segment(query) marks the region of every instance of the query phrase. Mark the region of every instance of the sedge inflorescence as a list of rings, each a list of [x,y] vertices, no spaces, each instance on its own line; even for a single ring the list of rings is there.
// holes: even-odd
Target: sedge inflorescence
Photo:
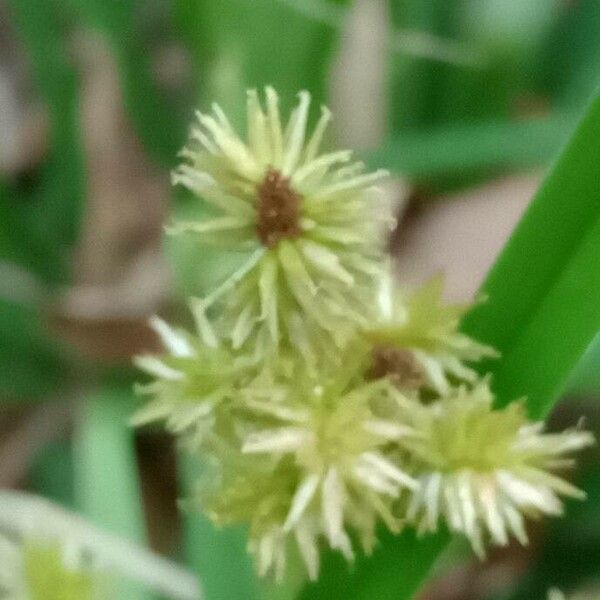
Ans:
[[[181,165],[172,178],[215,209],[206,220],[171,224],[170,234],[195,236],[198,242],[238,249],[244,256],[238,268],[207,296],[189,301],[197,328],[191,332],[176,329],[156,317],[151,323],[166,348],[162,355],[139,356],[136,364],[152,378],[138,389],[150,399],[134,418],[136,425],[160,422],[204,462],[193,501],[218,525],[248,524],[250,549],[260,574],[283,577],[291,548],[303,558],[310,579],[318,578],[320,550],[329,546],[352,561],[358,546],[368,554],[376,544],[376,530],[380,524],[395,532],[411,526],[424,535],[443,526],[466,536],[481,557],[487,543],[506,545],[511,537],[527,543],[525,519],[561,514],[561,496],[584,496],[557,472],[571,464],[569,454],[594,442],[589,433],[576,429],[557,434],[545,433],[541,423],[530,423],[520,402],[496,410],[489,381],[472,368],[477,361],[498,357],[495,350],[458,331],[466,306],[444,304],[440,277],[409,294],[391,284],[390,266],[384,255],[385,225],[392,221],[374,186],[384,173],[370,173],[346,151],[318,153],[331,114],[324,108],[313,132],[307,135],[310,98],[305,91],[284,127],[275,91],[267,87],[264,104],[255,90],[248,93],[248,134],[244,142],[217,105],[211,115],[199,114]]]
[[[282,344],[294,346],[307,362],[314,363],[316,349],[325,346],[343,347],[352,335],[356,322],[368,323],[373,307],[373,280],[382,270],[385,235],[381,229],[394,223],[373,186],[385,176],[385,172],[366,173],[363,163],[352,160],[350,151],[341,151],[318,154],[331,114],[325,108],[312,134],[307,135],[310,95],[305,91],[285,127],[281,119],[278,96],[273,89],[267,88],[264,106],[255,91],[249,91],[247,100],[248,142],[243,142],[218,106],[214,105],[212,114],[198,114],[189,145],[182,153],[185,162],[173,172],[173,183],[186,187],[214,208],[214,216],[203,221],[177,222],[170,226],[170,232],[194,234],[200,242],[239,251],[244,257],[237,269],[206,297],[194,299],[193,308],[204,342],[213,346],[218,336],[235,348],[265,356],[276,353]]]

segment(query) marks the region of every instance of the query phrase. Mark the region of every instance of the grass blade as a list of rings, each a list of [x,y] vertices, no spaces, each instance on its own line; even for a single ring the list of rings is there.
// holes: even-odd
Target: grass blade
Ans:
[[[116,3],[108,3],[102,0],[70,0],[71,4],[87,23],[103,32],[109,41],[118,65],[125,104],[129,117],[146,149],[155,160],[163,165],[172,165],[176,154],[185,139],[184,123],[179,119],[177,114],[162,95],[152,80],[150,59],[136,19],[137,3],[133,0],[121,0]]]
[[[570,114],[559,113],[549,117],[513,122],[491,121],[468,125],[451,125],[418,132],[408,131],[398,134],[375,151],[368,159],[371,164],[387,168],[414,181],[428,180],[434,177],[477,172],[481,170],[494,170],[545,165],[552,159],[574,129],[577,120]]]
[[[40,314],[35,309],[4,300],[0,296],[0,400],[7,401],[40,400],[55,393],[66,380],[65,374],[68,370],[68,355],[46,330]]]
[[[299,597],[302,600],[348,600],[358,598],[368,600],[392,598],[398,600],[410,598],[434,567],[436,560],[451,538],[446,534],[438,534],[417,540],[413,531],[406,531],[400,536],[393,536],[387,532],[380,536],[380,544],[371,557],[359,556],[355,564],[350,566],[337,555],[329,554],[324,557],[322,572],[318,582],[306,585]]]
[[[567,393],[577,395],[597,395],[600,391],[600,333],[594,340],[588,348],[569,379]]]
[[[596,219],[589,231],[582,232],[584,236],[560,275],[543,294],[537,310],[527,319],[515,340],[504,352],[504,356],[494,373],[493,386],[497,393],[498,403],[504,405],[520,396],[527,395],[527,409],[533,418],[543,418],[550,410],[554,402],[564,390],[570,375],[600,328],[600,272],[596,262],[600,254],[600,219]],[[529,254],[529,259],[535,263],[536,259]]]
[[[592,105],[517,228],[483,286],[489,301],[473,310],[465,323],[465,329],[484,342],[495,345],[503,354],[503,359],[488,365],[494,376],[494,388],[501,402],[505,403],[517,396],[528,395],[528,409],[534,418],[543,417],[561,392],[569,374],[600,328],[600,270],[596,264],[600,253],[600,205],[597,192],[598,168],[600,161],[600,98]],[[315,587],[304,589],[301,599],[326,598],[349,598],[365,600],[375,597],[406,600],[416,593],[445,545],[443,536],[418,541],[405,536],[384,538],[376,557],[358,564],[342,586],[328,583],[336,580],[335,573],[326,573]]]
[[[146,540],[142,500],[140,493],[134,444],[134,431],[127,425],[132,406],[132,392],[127,388],[106,387],[96,394],[89,397],[85,404],[83,418],[78,428],[75,452],[75,493],[82,513],[94,523],[113,533],[144,545]],[[127,582],[121,587],[119,599],[127,600],[147,600],[150,596],[137,584]]]
[[[66,38],[63,34],[60,17],[63,9],[59,4],[51,1],[40,3],[35,0],[20,0],[10,2],[10,9],[17,30],[31,63],[36,86],[47,107],[50,119],[52,147],[32,190],[20,191],[2,198],[1,202],[7,202],[14,219],[19,219],[21,229],[26,229],[29,236],[19,241],[28,243],[32,240],[40,262],[40,271],[49,281],[64,280],[67,272],[65,249],[73,245],[77,239],[84,194],[84,166],[79,137],[77,111],[77,80],[73,67],[67,62]]]
[[[562,389],[568,376],[600,328],[600,303],[596,302],[600,291],[600,270],[595,266],[600,245],[600,205],[597,200],[597,171],[600,158],[600,97],[594,102],[556,164],[547,177],[535,198],[485,282],[484,291],[490,300],[474,309],[465,320],[463,329],[499,349],[504,358],[495,365],[488,365],[495,376],[495,388],[503,404],[517,396],[527,394],[529,410],[534,417],[543,416]],[[525,361],[515,370],[517,360]],[[561,334],[553,337],[549,329]],[[516,378],[514,382],[507,381],[509,377]]]
[[[179,26],[185,34],[195,62],[196,71],[203,76],[198,86],[204,101],[219,101],[235,125],[241,125],[245,113],[239,109],[246,88],[273,85],[280,93],[285,107],[295,102],[295,95],[301,88],[310,90],[316,106],[326,99],[327,72],[333,48],[339,33],[332,23],[308,19],[295,3],[282,2],[278,0],[230,0],[226,2],[215,2],[211,0],[177,0],[176,5]],[[341,5],[347,4],[348,0],[326,1],[325,6],[329,5],[328,13],[333,12],[334,21]]]

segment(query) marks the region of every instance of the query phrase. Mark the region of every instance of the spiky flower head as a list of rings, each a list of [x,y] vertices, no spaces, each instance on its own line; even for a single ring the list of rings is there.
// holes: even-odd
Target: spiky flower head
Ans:
[[[459,331],[460,320],[470,305],[444,304],[442,300],[443,277],[435,277],[410,294],[404,294],[394,288],[390,276],[385,276],[382,281],[379,299],[381,310],[379,320],[366,327],[365,335],[373,347],[373,358],[372,375],[377,376],[390,375],[401,387],[414,388],[425,386],[442,395],[449,393],[453,383],[464,381],[473,383],[477,378],[477,373],[466,364],[487,357],[496,357],[498,353],[494,349],[478,342]]]
[[[385,379],[366,383],[356,379],[356,363],[344,371],[338,370],[329,377],[323,376],[316,382],[308,377],[293,376],[278,381],[271,405],[263,403],[264,389],[254,390],[251,386],[243,390],[241,410],[251,414],[254,425],[241,440],[241,451],[244,458],[236,472],[225,475],[223,485],[208,508],[209,514],[220,523],[247,522],[251,524],[250,551],[255,554],[261,575],[273,570],[278,577],[284,573],[286,547],[290,538],[295,539],[311,579],[317,578],[319,563],[319,541],[323,540],[350,560],[354,555],[349,532],[354,530],[366,552],[374,548],[376,523],[383,521],[391,530],[398,531],[400,523],[392,511],[392,504],[403,488],[416,489],[416,481],[405,473],[396,456],[387,455],[388,445],[411,432],[401,422],[390,420],[378,414],[377,405],[392,385]]]
[[[487,381],[483,381],[471,390],[461,388],[456,393],[418,411],[414,407],[410,410],[416,435],[402,441],[409,450],[420,487],[412,496],[407,511],[407,518],[416,524],[421,533],[435,531],[443,518],[450,530],[464,534],[478,555],[484,556],[484,544],[487,540],[496,545],[506,545],[511,534],[523,544],[528,543],[523,519],[562,514],[561,496],[584,499],[585,494],[553,472],[558,469],[570,466],[572,462],[566,456],[593,443],[593,435],[582,430],[570,430],[560,433],[544,433],[542,423],[532,423],[527,420],[523,403],[518,401],[495,411],[492,406],[493,398]]]
[[[318,154],[331,114],[325,107],[312,135],[307,136],[310,99],[308,92],[300,92],[298,105],[284,128],[278,106],[278,96],[272,88],[266,88],[266,107],[254,89],[247,93],[247,142],[237,134],[220,108],[214,104],[212,115],[198,113],[198,121],[191,134],[192,142],[182,153],[186,161],[173,173],[173,183],[183,185],[214,208],[214,216],[202,221],[174,223],[170,233],[196,233],[199,241],[245,252],[245,258],[239,268],[208,296],[195,302],[194,309],[207,342],[213,339],[216,332],[229,338],[235,349],[246,344],[257,348],[261,355],[288,343],[304,355],[304,359],[316,363],[313,347],[332,341],[343,346],[357,323],[365,323],[373,308],[374,277],[379,277],[384,237],[381,233],[381,220],[390,221],[388,212],[374,202],[373,185],[382,178],[384,172],[365,173],[363,163],[351,161],[351,151],[340,151]],[[206,311],[212,311],[215,318],[209,321]]]
[[[166,351],[162,356],[147,355],[136,357],[136,365],[155,379],[149,383],[137,386],[138,393],[152,397],[150,401],[133,416],[132,424],[137,426],[155,422],[164,422],[168,431],[175,434],[184,434],[197,443],[201,443],[204,437],[214,432],[220,408],[235,397],[241,386],[254,376],[254,362],[246,357],[240,357],[221,346],[210,347],[200,338],[182,330],[174,329],[159,317],[152,317],[151,325],[162,341]]]

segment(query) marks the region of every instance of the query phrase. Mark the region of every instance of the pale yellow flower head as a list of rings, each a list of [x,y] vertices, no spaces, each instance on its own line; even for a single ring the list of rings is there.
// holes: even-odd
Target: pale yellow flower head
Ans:
[[[437,530],[439,519],[444,519],[449,529],[467,536],[477,554],[483,557],[485,541],[498,545],[506,545],[512,534],[523,544],[527,543],[524,519],[563,514],[560,496],[584,498],[585,494],[553,472],[572,465],[567,455],[593,444],[593,436],[586,431],[568,430],[562,433],[544,433],[542,423],[532,423],[527,420],[523,403],[515,401],[502,409],[493,410],[493,397],[485,380],[471,390],[461,388],[453,394],[419,410],[411,409],[412,425],[417,435],[402,441],[412,457],[414,472],[420,484],[419,490],[413,494],[408,506],[407,517],[423,533]]]
[[[138,367],[154,378],[151,382],[137,387],[137,392],[150,397],[150,401],[134,415],[131,421],[133,425],[143,425],[154,422],[164,422],[169,432],[188,436],[196,444],[201,444],[204,438],[214,433],[221,413],[228,411],[241,386],[256,376],[256,363],[246,357],[241,357],[219,345],[213,347],[208,345],[199,337],[182,330],[174,329],[161,319],[154,317],[151,321],[151,325],[161,338],[166,352],[158,356],[151,355],[139,356],[135,361]]]
[[[250,550],[256,555],[259,573],[273,572],[278,576],[283,575],[288,539],[294,539],[312,580],[318,575],[320,541],[339,551],[350,561],[354,555],[349,532],[355,532],[365,551],[370,551],[375,543],[375,527],[380,521],[395,532],[399,530],[400,522],[392,511],[392,505],[404,488],[415,490],[418,484],[404,470],[397,456],[387,455],[388,446],[411,432],[402,422],[379,415],[377,408],[380,399],[390,393],[391,384],[386,380],[364,383],[356,375],[356,362],[346,370],[323,374],[318,383],[307,376],[291,376],[277,381],[277,391],[268,400],[263,387],[243,389],[240,410],[246,413],[251,424],[242,438],[241,451],[244,458],[235,472],[223,473],[223,487],[215,491],[213,501],[209,503],[209,514],[218,522],[249,522],[251,526]]]
[[[319,149],[331,114],[325,108],[312,134],[307,135],[310,101],[308,92],[300,92],[298,105],[284,126],[280,113],[278,96],[272,88],[267,87],[265,105],[254,90],[247,92],[247,140],[236,133],[219,107],[214,104],[212,115],[198,113],[198,121],[192,130],[190,146],[182,152],[185,162],[173,173],[173,182],[184,186],[211,205],[215,214],[204,221],[176,223],[170,228],[171,233],[195,233],[199,242],[218,245],[244,253],[240,267],[207,297],[195,301],[194,310],[207,344],[217,335],[228,337],[235,349],[248,344],[262,355],[277,349],[281,343],[289,344],[314,364],[319,361],[313,349],[331,342],[341,348],[359,323],[365,324],[373,310],[374,280],[380,275],[385,237],[381,230],[381,221],[392,222],[373,187],[384,176],[384,172],[364,173],[364,164],[351,161],[351,151],[338,151],[322,154]],[[206,318],[211,310],[214,318]]]
[[[478,342],[459,331],[460,320],[470,306],[457,304],[446,304],[442,302],[443,281],[441,277],[432,278],[420,288],[409,294],[402,293],[391,284],[391,275],[383,277],[379,296],[380,310],[379,319],[365,327],[365,336],[373,346],[374,368],[376,375],[390,374],[401,385],[414,388],[423,385],[441,395],[449,393],[454,383],[462,381],[473,383],[477,378],[477,373],[467,365],[486,357],[494,357],[498,355],[494,349]]]

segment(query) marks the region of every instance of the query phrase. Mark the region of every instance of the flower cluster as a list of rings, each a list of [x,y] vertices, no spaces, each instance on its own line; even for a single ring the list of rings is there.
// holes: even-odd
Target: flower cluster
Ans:
[[[344,372],[338,372],[330,379],[324,378],[320,384],[306,379],[309,384],[287,381],[284,395],[267,420],[253,419],[257,427],[243,436],[241,451],[250,457],[256,456],[271,462],[275,471],[269,474],[269,493],[260,493],[260,501],[281,507],[282,512],[268,511],[248,515],[254,531],[262,532],[264,516],[269,522],[265,535],[259,535],[256,541],[260,572],[267,572],[274,561],[278,572],[284,556],[262,551],[265,545],[282,544],[288,534],[293,534],[312,578],[316,578],[318,571],[318,538],[323,537],[331,548],[341,551],[349,560],[353,554],[348,528],[356,532],[364,549],[369,552],[375,544],[375,525],[381,518],[393,531],[400,531],[400,522],[393,514],[392,505],[404,489],[416,490],[417,483],[388,450],[390,443],[399,441],[408,431],[402,424],[380,419],[376,406],[390,389],[387,380],[367,382],[350,382]],[[253,390],[249,389],[243,396],[242,402],[252,403]],[[287,481],[287,486],[279,487],[282,481]]]
[[[198,114],[198,124],[192,130],[192,143],[182,152],[185,162],[173,173],[173,182],[184,186],[214,207],[214,217],[200,222],[178,222],[169,228],[172,234],[186,232],[198,236],[199,242],[219,245],[240,252],[243,258],[239,267],[208,296],[194,301],[194,310],[205,343],[213,345],[218,334],[234,347],[255,350],[262,356],[276,352],[282,342],[290,344],[308,361],[314,361],[314,348],[325,346],[342,347],[353,333],[356,322],[368,323],[374,300],[374,280],[382,271],[383,257],[382,224],[394,224],[385,206],[375,207],[379,197],[373,187],[386,174],[381,171],[365,174],[363,163],[352,162],[349,150],[318,154],[331,115],[325,108],[312,135],[306,134],[310,100],[308,93],[302,91],[299,104],[284,127],[281,120],[277,94],[267,87],[265,108],[254,90],[248,93],[248,144],[239,138],[218,106],[214,106],[212,115]],[[214,312],[210,322],[205,315]]]
[[[440,523],[468,538],[477,554],[484,556],[485,543],[506,544],[511,536],[526,544],[525,518],[561,514],[561,496],[582,497],[582,493],[554,472],[570,464],[569,454],[594,442],[590,434],[575,429],[558,434],[544,433],[542,424],[528,422],[521,402],[496,410],[488,379],[480,377],[471,364],[498,354],[458,330],[466,306],[444,304],[439,277],[408,295],[392,286],[389,263],[384,257],[385,233],[381,225],[391,222],[373,187],[383,173],[364,174],[362,163],[352,162],[350,152],[318,153],[331,114],[324,109],[312,135],[306,136],[310,97],[304,91],[285,128],[282,124],[275,92],[267,87],[265,107],[254,90],[248,93],[248,143],[239,138],[218,105],[211,115],[199,114],[191,145],[182,152],[185,160],[172,177],[211,205],[215,212],[204,221],[172,224],[170,233],[196,235],[199,242],[237,248],[243,255],[242,263],[210,295],[190,301],[197,329],[194,333],[175,330],[157,317],[151,323],[165,346],[164,356],[141,356],[137,363],[153,380],[139,388],[151,401],[133,418],[137,425],[160,421],[193,452],[200,453],[207,467],[199,478],[196,501],[216,524],[246,523],[250,528],[249,550],[255,555],[259,572],[283,577],[289,546],[295,543],[312,580],[318,577],[320,547],[326,545],[352,560],[357,542],[366,553],[376,545],[376,526],[382,524],[395,533],[410,525],[423,534],[436,530]]]
[[[495,350],[472,339],[458,330],[462,316],[469,306],[457,304],[444,305],[442,301],[443,280],[440,276],[433,278],[420,288],[408,294],[394,289],[387,278],[383,278],[379,296],[380,311],[377,317],[365,330],[365,335],[374,348],[374,369],[395,374],[398,383],[407,386],[425,386],[441,396],[448,394],[457,381],[475,382],[478,374],[467,364],[486,358],[493,358],[499,356]]]

